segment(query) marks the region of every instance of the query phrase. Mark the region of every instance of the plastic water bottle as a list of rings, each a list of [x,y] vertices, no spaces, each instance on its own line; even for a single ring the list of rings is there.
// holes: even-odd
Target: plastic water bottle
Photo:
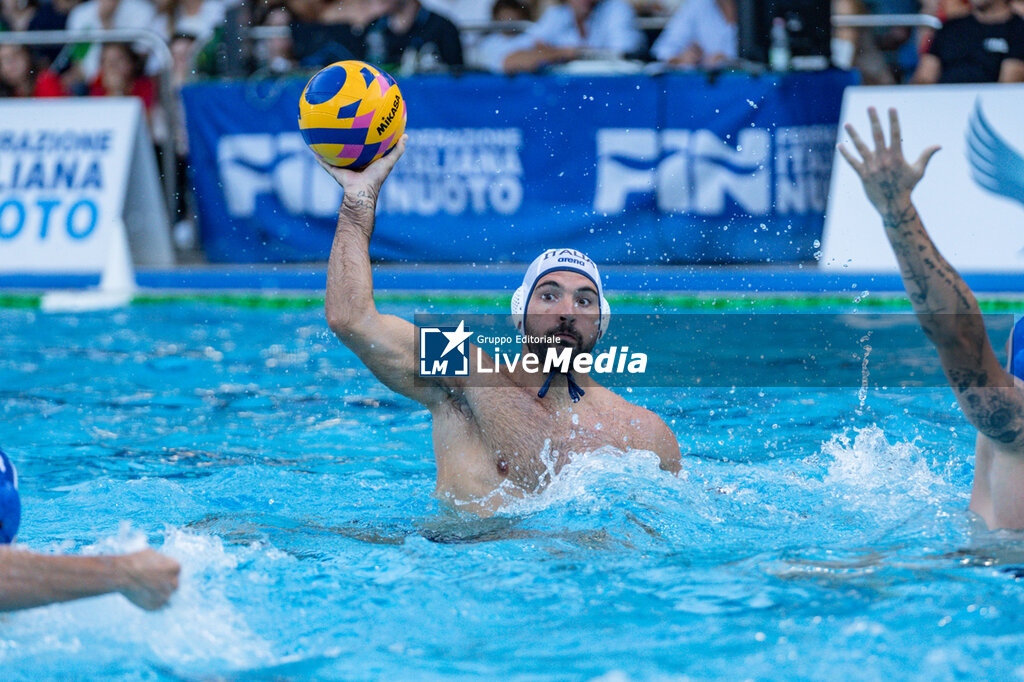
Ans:
[[[376,30],[367,32],[365,39],[366,47],[366,60],[370,63],[379,66],[383,64],[387,56],[386,51],[385,38],[381,32]]]
[[[785,71],[789,70],[791,63],[791,53],[788,33],[785,20],[780,17],[776,17],[773,21],[770,36],[769,63],[772,70],[777,71]]]

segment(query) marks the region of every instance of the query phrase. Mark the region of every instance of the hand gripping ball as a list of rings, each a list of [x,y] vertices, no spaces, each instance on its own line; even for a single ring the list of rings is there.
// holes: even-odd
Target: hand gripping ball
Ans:
[[[392,150],[404,132],[406,123],[406,104],[394,79],[387,73],[365,62],[350,60],[329,65],[313,76],[306,86],[300,98],[298,123],[302,136],[311,150],[330,164],[337,167],[359,169],[384,156]]]

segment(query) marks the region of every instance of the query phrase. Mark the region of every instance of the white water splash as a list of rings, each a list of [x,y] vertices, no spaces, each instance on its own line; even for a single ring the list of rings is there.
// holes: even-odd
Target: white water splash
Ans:
[[[883,431],[875,425],[854,430],[855,435],[852,441],[846,433],[836,435],[822,447],[821,453],[826,459],[827,472],[823,483],[845,491],[844,497],[853,500],[861,500],[866,506],[875,503],[891,504],[898,498],[917,502],[935,499],[938,490],[948,487],[948,483],[930,469],[923,452],[916,444],[907,441],[889,443]]]
[[[254,633],[239,610],[233,605],[228,593],[229,584],[245,578],[238,570],[240,558],[226,552],[220,538],[169,529],[159,550],[181,562],[179,589],[165,608],[156,612],[146,612],[136,607],[121,595],[114,594],[19,612],[8,617],[0,644],[0,660],[41,660],[73,653],[84,666],[93,651],[131,651],[131,656],[182,671],[195,665],[242,669],[272,663],[271,643]],[[137,551],[147,546],[145,536],[124,523],[118,534],[81,549],[83,555],[116,554]],[[243,554],[275,552],[260,545],[242,549]],[[4,645],[16,642],[23,643],[13,648]]]
[[[501,509],[502,513],[521,514],[533,513],[553,507],[568,506],[590,510],[605,508],[610,504],[606,492],[608,487],[623,479],[630,481],[625,487],[636,487],[639,483],[662,482],[679,482],[676,478],[660,469],[660,460],[654,452],[640,450],[621,450],[612,446],[604,446],[593,451],[576,455],[557,473],[549,466],[544,476],[549,477],[547,485],[539,493],[507,502]],[[553,459],[548,453],[545,463]],[[546,443],[545,454],[550,449]]]
[[[861,416],[867,399],[869,374],[868,366],[870,353],[871,353],[872,347],[869,343],[872,333],[871,329],[859,340],[863,347],[864,353],[861,365],[861,384],[858,393],[859,406],[856,411],[857,416]]]

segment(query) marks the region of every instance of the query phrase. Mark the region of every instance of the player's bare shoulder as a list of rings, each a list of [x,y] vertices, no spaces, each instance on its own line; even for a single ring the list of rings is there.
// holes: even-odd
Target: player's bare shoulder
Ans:
[[[617,413],[626,414],[630,433],[629,447],[655,452],[661,461],[661,468],[676,474],[681,470],[681,454],[675,434],[662,418],[650,410],[630,402],[615,393],[608,391],[614,404],[613,408]]]

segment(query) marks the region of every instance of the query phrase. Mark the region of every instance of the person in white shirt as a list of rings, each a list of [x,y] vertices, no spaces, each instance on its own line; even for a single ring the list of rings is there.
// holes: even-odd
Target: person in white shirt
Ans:
[[[652,55],[656,60],[676,66],[698,68],[717,68],[735,60],[737,56],[737,11],[735,0],[686,0],[682,6],[673,16],[652,47]]]
[[[644,50],[646,43],[644,35],[638,27],[635,9],[625,0],[567,0],[562,4],[549,7],[535,24],[525,35],[529,37],[529,47],[510,54],[505,61],[506,72],[535,71],[548,65],[565,63],[593,53],[602,53],[619,57]]]
[[[533,45],[532,40],[527,34],[510,31],[498,31],[486,35],[467,51],[467,63],[474,68],[489,71],[493,73],[506,73],[505,63],[507,56],[519,50],[528,49]],[[531,21],[532,17],[529,5],[523,0],[496,0],[492,6],[491,21],[496,22]]]
[[[156,13],[152,4],[146,0],[89,0],[73,8],[69,15],[66,26],[67,31],[76,31],[110,29],[153,29]],[[78,65],[86,82],[91,82],[99,72],[100,50],[99,44],[92,44]],[[151,59],[146,70],[152,74],[159,67],[159,63]],[[140,44],[147,52],[149,45]]]
[[[182,0],[177,6],[173,33],[190,35],[195,36],[200,44],[207,42],[214,34],[217,29],[225,24],[225,5],[219,0]]]

